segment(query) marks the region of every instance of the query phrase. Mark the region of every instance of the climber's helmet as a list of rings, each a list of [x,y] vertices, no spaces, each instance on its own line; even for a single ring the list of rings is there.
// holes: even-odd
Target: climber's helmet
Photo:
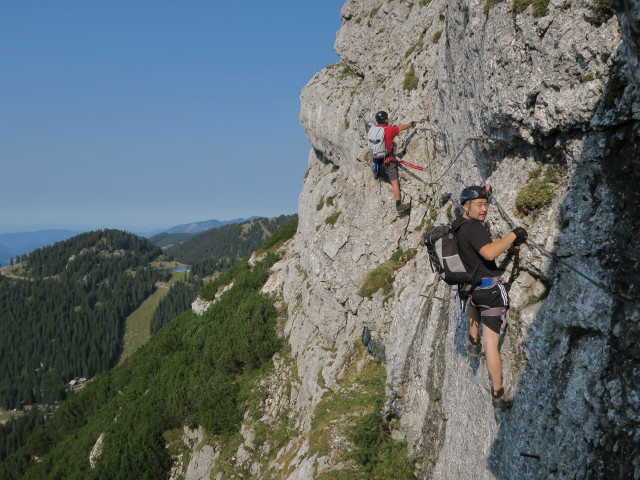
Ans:
[[[464,205],[464,203],[470,200],[479,199],[489,199],[489,193],[484,186],[469,186],[462,190],[460,197],[460,205]]]
[[[383,123],[387,121],[389,117],[388,118],[388,113],[384,111],[378,111],[375,115],[375,119],[377,123]]]

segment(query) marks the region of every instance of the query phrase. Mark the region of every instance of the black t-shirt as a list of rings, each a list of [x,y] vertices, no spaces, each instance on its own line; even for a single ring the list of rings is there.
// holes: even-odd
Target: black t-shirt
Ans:
[[[486,245],[492,242],[491,237],[480,221],[469,219],[458,218],[454,223],[453,227],[460,225],[456,232],[458,243],[458,248],[460,257],[467,271],[472,272],[476,271],[476,275],[481,278],[490,277],[501,276],[504,272],[497,267],[495,260],[489,261],[485,259],[479,254],[479,250]]]

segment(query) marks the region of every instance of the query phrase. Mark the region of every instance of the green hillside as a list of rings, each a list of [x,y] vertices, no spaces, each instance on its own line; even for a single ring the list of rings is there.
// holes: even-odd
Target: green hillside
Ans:
[[[282,226],[297,221],[297,215],[283,215],[273,218],[259,218],[251,221],[226,225],[208,230],[198,234],[180,244],[167,248],[165,253],[181,262],[192,266],[192,273],[201,277],[205,277],[229,267],[239,259],[247,256],[260,247],[265,240]]]
[[[245,222],[216,227],[196,235],[192,235],[188,242],[165,250],[166,254],[192,266],[191,271],[184,281],[176,282],[166,296],[161,299],[150,321],[150,329],[152,334],[156,332],[176,315],[188,309],[202,286],[202,279],[223,271],[234,265],[240,259],[247,256],[259,247],[270,248],[280,240],[293,237],[297,229],[298,215],[282,215],[271,219],[260,218]],[[161,236],[160,240],[167,237]]]
[[[150,262],[162,253],[160,249],[141,237],[115,230],[104,230],[82,234],[51,246],[35,250],[20,265],[4,271],[0,279],[0,328],[4,334],[0,338],[0,372],[0,407],[10,409],[36,403],[50,403],[66,398],[66,383],[76,377],[91,377],[112,367],[121,353],[124,321],[154,289],[160,271],[149,266]]]
[[[70,396],[53,415],[28,438],[25,445],[0,464],[0,479],[153,479],[165,478],[170,462],[165,436],[173,429],[184,425],[201,426],[211,435],[227,435],[237,431],[242,416],[243,390],[239,376],[261,368],[281,346],[274,331],[278,313],[269,297],[258,292],[268,277],[269,268],[278,258],[270,252],[264,259],[251,267],[245,259],[226,272],[224,277],[233,280],[234,286],[200,318],[188,311],[172,320],[153,336],[149,342],[115,368],[98,376],[82,390]],[[90,452],[101,434],[104,438],[102,450],[92,469],[89,462]]]
[[[170,233],[165,232],[152,236],[149,240],[155,245],[162,247],[168,247],[180,244],[192,238],[198,234],[190,233]]]

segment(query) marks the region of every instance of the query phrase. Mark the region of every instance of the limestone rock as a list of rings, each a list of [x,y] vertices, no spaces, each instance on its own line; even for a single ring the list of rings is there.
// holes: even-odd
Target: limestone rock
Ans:
[[[638,51],[640,12],[636,1],[612,0],[613,10],[598,10],[594,1],[550,2],[542,13],[530,6],[522,12],[512,12],[512,2],[347,0],[341,12],[342,24],[334,45],[342,61],[317,73],[302,90],[300,118],[312,146],[300,199],[298,231],[264,291],[280,295],[289,315],[283,330],[298,377],[290,390],[275,386],[287,376],[288,362],[276,363],[266,412],[274,419],[284,412],[294,420],[297,434],[278,454],[265,478],[307,479],[341,465],[309,450],[308,438],[315,407],[336,385],[365,327],[385,349],[389,407],[399,418],[397,436],[407,441],[418,479],[640,478],[640,374],[636,344],[640,322],[639,212],[640,126]],[[532,243],[521,251],[522,272],[510,291],[509,325],[502,347],[504,385],[515,401],[513,411],[496,415],[491,408],[487,371],[481,359],[468,358],[464,344],[468,333],[454,322],[454,292],[432,273],[421,239],[428,225],[453,220],[463,186],[490,182],[505,216],[493,204],[489,220],[491,235],[498,239],[509,232],[514,221],[528,230]],[[372,177],[366,150],[366,125],[380,108],[389,111],[393,124],[422,120],[404,160],[425,167],[424,171],[401,169],[403,200],[412,204],[410,215],[397,217],[390,185]],[[416,255],[395,273],[392,293],[362,298],[358,293],[368,272],[389,260],[397,249],[416,249]],[[517,197],[534,175],[553,170],[552,199],[525,215],[516,211]],[[242,451],[251,452],[249,437]]]
[[[221,288],[216,292],[214,300],[210,301],[205,300],[198,296],[191,304],[192,311],[199,316],[203,314],[212,304],[219,300],[222,295],[227,291],[232,288],[234,284],[232,283],[226,285]]]
[[[89,462],[92,468],[95,468],[95,462],[100,456],[102,452],[104,437],[104,432],[99,436],[90,453]]]
[[[618,13],[600,11],[590,2],[551,2],[541,16],[531,7],[516,15],[507,1],[486,9],[483,1],[383,2],[376,0],[348,0],[341,11],[342,23],[335,45],[342,62],[318,73],[301,92],[301,121],[312,145],[309,168],[299,203],[299,230],[292,249],[307,277],[303,283],[298,276],[283,279],[285,301],[292,306],[296,294],[303,302],[285,328],[300,371],[315,379],[319,364],[330,360],[317,350],[353,342],[366,326],[386,347],[388,382],[403,394],[393,401],[420,478],[567,478],[573,475],[603,477],[617,468],[636,476],[634,462],[640,461],[638,411],[622,398],[638,398],[636,381],[619,382],[614,379],[638,379],[638,370],[622,358],[636,358],[620,332],[637,332],[638,306],[611,294],[615,290],[631,301],[638,294],[638,259],[620,251],[624,241],[639,246],[624,225],[638,225],[636,189],[640,169],[638,133],[638,2],[613,2]],[[432,275],[420,240],[428,223],[448,223],[455,215],[458,194],[465,185],[493,183],[497,200],[506,210],[508,220],[492,207],[491,232],[494,237],[506,235],[513,220],[528,229],[531,240],[543,249],[523,247],[521,263],[525,269],[511,290],[510,326],[503,345],[504,382],[516,402],[512,412],[496,419],[490,408],[486,367],[465,356],[465,332],[453,325],[453,292]],[[373,180],[365,151],[365,125],[380,108],[388,111],[394,124],[423,119],[404,160],[427,167],[425,172],[402,170],[401,181],[404,199],[413,205],[409,217],[396,217],[389,183]],[[417,256],[395,274],[394,294],[386,300],[381,293],[364,300],[357,293],[368,271],[388,260],[397,248],[418,248]],[[552,201],[528,216],[515,216],[516,197],[537,169],[553,168],[558,174]],[[331,357],[333,371],[338,372],[341,352]],[[606,463],[615,456],[616,468]]]
[[[220,454],[219,446],[207,444],[204,440],[204,433],[201,428],[193,429],[186,427],[183,428],[182,442],[190,448],[190,454],[186,460],[182,456],[175,458],[170,475],[170,480],[207,480],[211,477],[208,475]]]
[[[212,302],[207,301],[201,298],[202,297],[198,297],[193,301],[191,305],[192,310],[195,314],[199,316],[201,315],[208,309]]]

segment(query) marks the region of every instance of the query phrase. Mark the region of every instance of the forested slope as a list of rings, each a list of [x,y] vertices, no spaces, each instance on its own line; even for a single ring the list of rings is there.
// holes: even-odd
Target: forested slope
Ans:
[[[153,236],[149,239],[153,244],[162,247],[169,247],[183,243],[191,238],[197,234],[193,233],[170,233],[164,232]]]
[[[0,328],[4,334],[0,338],[0,372],[0,407],[14,408],[33,403],[48,403],[65,398],[65,384],[75,377],[90,377],[113,366],[120,354],[124,319],[153,291],[159,270],[149,267],[150,261],[162,254],[161,250],[145,239],[116,230],[106,230],[82,234],[65,241],[33,251],[24,262],[8,273],[12,276],[0,276]]]
[[[232,435],[236,433],[243,415],[243,405],[254,375],[280,347],[280,341],[275,334],[278,312],[269,297],[258,292],[269,275],[269,269],[278,258],[275,253],[268,253],[253,266],[245,259],[226,272],[224,278],[234,284],[201,318],[187,311],[161,329],[150,341],[122,364],[99,376],[82,390],[68,398],[48,421],[29,437],[25,445],[0,464],[0,479],[99,479],[164,478],[171,464],[171,452],[165,448],[175,429],[185,425],[202,427],[211,435]],[[103,447],[94,450],[99,438]]]
[[[288,223],[297,218],[297,215],[282,215],[272,218],[259,218],[251,221],[226,225],[203,232],[194,236],[183,243],[166,249],[167,255],[175,258],[181,262],[192,265],[192,273],[203,277],[224,269],[234,264],[237,260],[246,256],[257,249],[266,239],[283,225]]]
[[[266,249],[271,247],[281,240],[290,238],[295,234],[298,223],[298,215],[283,215],[270,219],[262,218],[242,224],[226,225],[209,230],[200,234],[192,235],[192,241],[166,250],[167,254],[178,257],[182,261],[192,265],[191,272],[185,279],[174,284],[168,294],[162,299],[151,320],[151,334],[155,333],[174,317],[188,309],[202,287],[203,278],[227,269],[259,247]],[[183,234],[161,234],[150,240],[159,245],[170,237],[185,235]],[[208,298],[208,289],[203,295]]]

